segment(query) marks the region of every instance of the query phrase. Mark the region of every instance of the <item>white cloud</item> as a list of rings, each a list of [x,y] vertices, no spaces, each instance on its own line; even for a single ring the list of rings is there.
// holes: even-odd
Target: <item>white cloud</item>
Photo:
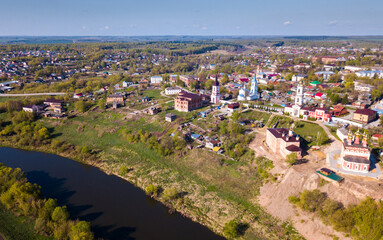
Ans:
[[[285,26],[289,26],[288,25],[292,24],[291,21],[286,21],[282,24]]]
[[[238,30],[242,28],[239,26],[234,27]]]
[[[82,28],[84,31],[87,27],[86,26],[82,26]]]
[[[208,28],[206,24],[202,24],[201,30],[205,30],[203,31],[208,30]]]
[[[337,21],[335,20],[328,22],[329,23],[327,24],[332,26],[337,24]]]
[[[104,28],[105,30],[109,30],[111,28],[109,26],[105,26]]]

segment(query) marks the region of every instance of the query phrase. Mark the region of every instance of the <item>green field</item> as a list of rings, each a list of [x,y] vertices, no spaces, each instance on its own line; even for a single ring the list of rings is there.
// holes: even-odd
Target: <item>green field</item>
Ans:
[[[265,233],[261,232],[257,225],[272,225],[274,230],[266,236],[270,237],[275,234],[287,234],[284,229],[277,220],[263,210],[258,204],[253,201],[258,194],[265,177],[253,167],[258,164],[254,162],[251,150],[237,162],[208,150],[196,149],[185,151],[182,156],[174,154],[167,157],[163,157],[143,143],[128,143],[125,136],[125,131],[137,131],[141,129],[156,135],[169,132],[176,128],[176,123],[166,123],[161,115],[139,117],[124,119],[124,113],[104,112],[89,112],[73,119],[64,120],[41,119],[54,129],[53,133],[56,139],[74,144],[78,147],[86,145],[99,153],[100,161],[97,165],[109,172],[119,175],[121,168],[131,169],[125,176],[133,183],[143,188],[150,184],[156,185],[165,188],[171,187],[187,193],[181,202],[173,202],[174,206],[185,210],[218,232],[222,232],[223,224],[234,218],[247,219],[250,226],[244,235],[245,239],[256,239],[265,237]]]
[[[153,89],[151,90],[147,90],[143,92],[143,96],[144,96],[154,99],[166,99],[169,97],[163,96],[161,94],[161,90],[157,89]]]
[[[271,120],[268,125],[267,127],[272,127],[278,122],[277,128],[289,128],[293,122],[293,120],[291,118],[283,116],[276,116],[275,114]]]
[[[249,110],[251,111],[247,111],[241,114],[241,118],[244,119],[258,121],[263,121],[264,124],[266,124],[270,117],[272,115],[268,113],[255,110]]]
[[[297,121],[299,122],[295,122],[295,125],[293,131],[299,135],[306,141],[308,146],[310,146],[323,145],[328,143],[330,139],[322,127],[315,123],[303,121]]]

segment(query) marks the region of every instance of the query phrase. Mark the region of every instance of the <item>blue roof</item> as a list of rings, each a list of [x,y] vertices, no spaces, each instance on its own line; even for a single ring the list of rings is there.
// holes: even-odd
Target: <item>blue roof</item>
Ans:
[[[202,135],[196,134],[191,134],[191,137],[194,138],[198,138]]]

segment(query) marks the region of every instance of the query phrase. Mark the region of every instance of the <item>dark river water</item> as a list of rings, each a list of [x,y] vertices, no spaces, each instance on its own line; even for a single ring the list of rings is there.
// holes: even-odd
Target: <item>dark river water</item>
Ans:
[[[165,206],[149,197],[140,189],[129,183],[115,176],[106,174],[94,167],[83,165],[72,160],[55,155],[36,152],[25,151],[11,148],[0,148],[0,161],[10,167],[15,168],[21,168],[27,175],[29,181],[41,185],[43,194],[47,198],[56,198],[60,205],[67,205],[71,218],[90,221],[96,238],[102,238],[106,240],[131,240],[135,239],[140,240],[146,239],[161,240],[184,240],[225,239],[216,235],[207,228],[190,220],[177,213],[170,214]]]

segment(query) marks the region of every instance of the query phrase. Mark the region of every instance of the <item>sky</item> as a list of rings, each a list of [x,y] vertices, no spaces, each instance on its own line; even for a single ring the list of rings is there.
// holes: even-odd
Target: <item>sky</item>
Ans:
[[[284,35],[383,35],[383,0],[319,0],[315,1],[309,0],[210,0],[68,0],[0,0],[0,36],[134,36],[167,35],[248,35],[256,36]]]

